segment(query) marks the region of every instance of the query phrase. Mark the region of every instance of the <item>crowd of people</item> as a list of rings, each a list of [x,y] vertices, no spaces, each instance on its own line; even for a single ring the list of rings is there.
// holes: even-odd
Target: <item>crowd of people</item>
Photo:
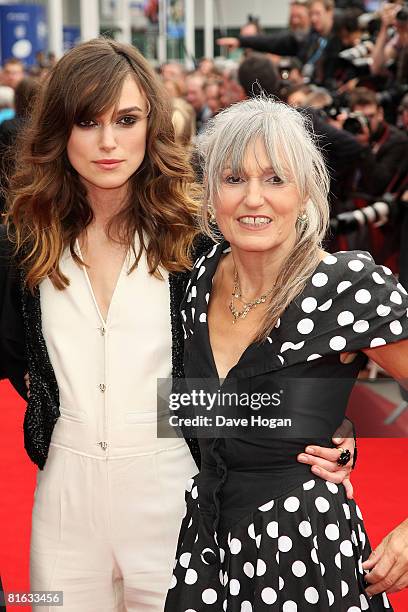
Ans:
[[[232,104],[263,93],[282,100],[308,114],[314,131],[319,137],[331,175],[331,230],[328,238],[331,248],[360,246],[373,250],[377,259],[408,276],[408,257],[401,253],[398,261],[399,228],[408,225],[404,220],[407,195],[408,155],[408,8],[402,0],[379,4],[377,11],[368,12],[364,1],[294,0],[290,3],[288,28],[271,35],[263,34],[259,19],[250,16],[237,37],[226,37],[216,40],[221,55],[214,60],[202,57],[189,72],[181,62],[169,61],[157,68],[174,107],[173,121],[177,137],[183,146],[190,147],[209,119]],[[54,54],[39,53],[36,65],[25,72],[22,62],[16,59],[6,60],[0,73],[0,150],[2,185],[7,184],[7,174],[10,164],[8,152],[17,134],[17,126],[32,110],[26,92],[35,93],[35,83],[44,79],[55,62]],[[0,207],[4,209],[4,195]]]
[[[331,175],[331,226],[330,239],[333,246],[357,246],[374,249],[376,258],[397,270],[400,223],[407,199],[408,144],[408,11],[403,2],[385,3],[375,12],[365,12],[364,2],[335,2],[331,0],[294,0],[290,5],[288,28],[271,36],[263,33],[258,20],[251,17],[238,38],[226,37],[216,40],[220,50],[228,51],[229,58],[201,59],[194,71],[186,71],[183,65],[173,61],[163,64],[159,70],[177,112],[176,129],[184,143],[194,141],[194,135],[202,130],[209,118],[233,104],[264,92],[284,101],[309,115],[315,132],[319,135]],[[400,266],[408,274],[406,257],[401,253]],[[380,200],[384,205],[372,206]]]

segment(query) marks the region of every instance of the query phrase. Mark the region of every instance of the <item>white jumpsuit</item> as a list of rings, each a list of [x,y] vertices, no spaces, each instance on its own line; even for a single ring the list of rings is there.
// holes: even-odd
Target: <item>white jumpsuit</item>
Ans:
[[[86,270],[76,264],[67,249],[61,260],[62,271],[70,280],[69,288],[57,291],[47,279],[40,285],[43,333],[60,392],[60,415],[53,432],[48,458],[44,470],[39,472],[33,510],[30,569],[32,590],[63,590],[65,612],[162,612],[171,574],[179,529],[184,509],[184,490],[186,482],[197,470],[185,440],[176,439],[158,439],[156,433],[156,407],[157,379],[169,377],[171,370],[171,332],[168,275],[163,282],[148,274],[145,257],[131,274],[126,274],[134,258],[129,254],[120,274],[112,299],[106,322],[102,318]]]

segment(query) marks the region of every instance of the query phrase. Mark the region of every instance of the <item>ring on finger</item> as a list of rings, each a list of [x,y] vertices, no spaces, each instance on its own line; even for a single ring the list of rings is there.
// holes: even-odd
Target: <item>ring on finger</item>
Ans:
[[[337,464],[340,466],[344,466],[348,464],[351,458],[351,452],[347,449],[342,448],[344,447],[338,447],[340,454],[337,460]]]

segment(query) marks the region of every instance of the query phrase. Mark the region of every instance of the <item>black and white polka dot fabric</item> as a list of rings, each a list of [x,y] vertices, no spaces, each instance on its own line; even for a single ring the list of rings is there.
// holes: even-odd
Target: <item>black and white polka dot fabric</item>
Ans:
[[[255,509],[229,532],[225,541],[218,545],[216,535],[211,542],[199,507],[200,487],[196,480],[189,481],[186,497],[187,511],[182,524],[177,558],[165,608],[166,612],[303,612],[316,611],[359,612],[363,610],[380,611],[393,609],[384,593],[369,599],[365,592],[362,563],[369,555],[370,550],[360,511],[356,504],[345,498],[343,487],[317,479],[310,479],[288,495],[274,499]]]
[[[166,612],[295,612],[324,611],[347,612],[392,610],[385,594],[367,598],[362,564],[371,551],[360,510],[354,501],[346,498],[344,488],[310,476],[309,467],[296,462],[296,455],[304,449],[304,441],[270,440],[215,439],[199,440],[202,457],[202,470],[188,485],[186,493],[186,512],[181,528],[173,576],[166,603]],[[255,343],[248,348],[228,375],[255,381],[257,376],[330,377],[356,377],[365,360],[359,350],[399,341],[408,337],[408,296],[387,267],[376,266],[368,252],[339,252],[326,257],[319,265],[298,297],[283,314],[266,343]],[[185,335],[185,371],[187,377],[217,377],[207,326],[207,312],[213,277],[221,257],[230,250],[226,242],[215,246],[196,263],[182,307],[183,324]],[[358,352],[357,360],[346,365],[340,361],[340,352]],[[325,398],[324,412],[330,411],[331,405]]]
[[[408,334],[407,291],[397,282],[389,267],[376,265],[371,255],[366,252],[346,251],[329,255],[321,262],[302,293],[284,314],[286,324],[281,328],[279,320],[274,331],[274,338],[268,337],[269,344],[274,343],[273,354],[277,356],[281,365],[290,365],[301,360],[311,361],[324,355],[356,351],[366,348],[374,348],[403,339]],[[214,246],[207,255],[200,258],[196,263],[182,308],[183,326],[186,340],[193,334],[195,318],[205,325],[207,320],[206,309],[210,294],[207,290],[203,301],[197,294],[197,285],[203,286],[205,278],[214,271],[212,260],[217,261],[221,255],[231,250],[226,242]]]

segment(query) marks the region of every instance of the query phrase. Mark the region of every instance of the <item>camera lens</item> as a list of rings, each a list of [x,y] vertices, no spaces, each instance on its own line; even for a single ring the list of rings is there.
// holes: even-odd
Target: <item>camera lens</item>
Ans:
[[[358,111],[354,111],[356,112],[351,112],[343,124],[343,129],[354,135],[358,135],[363,133],[365,128],[369,127],[369,123],[365,115]]]
[[[363,132],[363,128],[362,124],[360,120],[354,117],[349,117],[344,121],[343,125],[343,129],[350,133],[354,135],[362,134]]]
[[[404,23],[408,21],[408,9],[407,7],[403,7],[398,12],[396,16],[397,21],[401,22],[405,22]]]

